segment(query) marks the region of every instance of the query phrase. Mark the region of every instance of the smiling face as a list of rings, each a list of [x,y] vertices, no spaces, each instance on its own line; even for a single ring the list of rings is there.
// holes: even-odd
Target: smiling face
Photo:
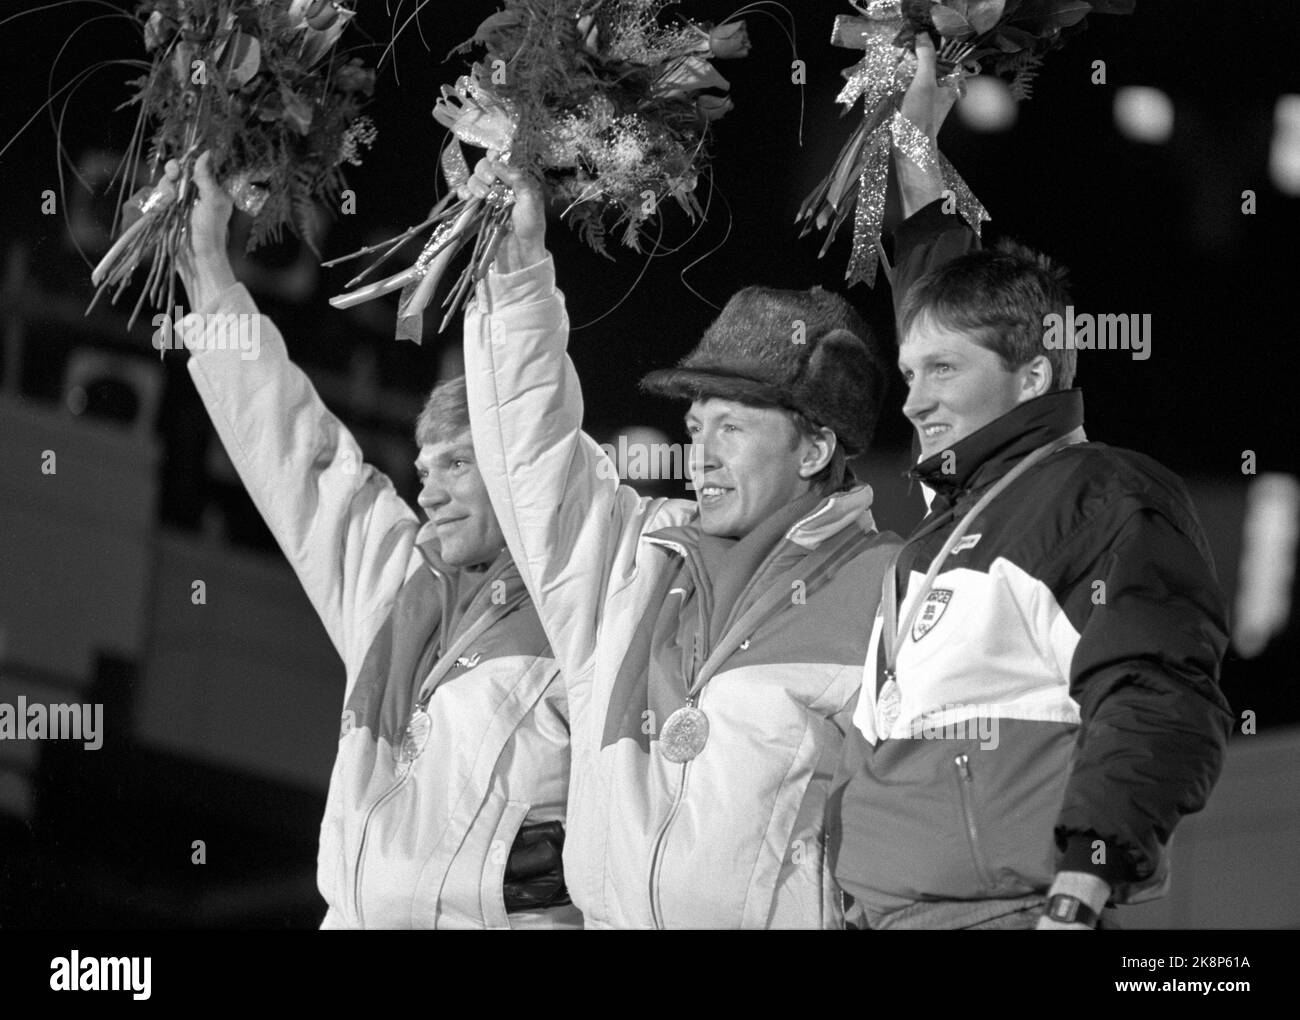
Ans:
[[[421,483],[419,505],[436,527],[442,558],[452,567],[465,567],[486,564],[494,560],[505,546],[505,541],[475,459],[470,433],[466,431],[450,440],[423,444],[415,462]]]
[[[730,400],[710,398],[693,402],[685,418],[691,443],[690,474],[697,496],[702,531],[711,535],[741,538],[785,506],[809,492],[811,480],[829,461],[834,449],[834,434],[824,429],[821,437],[799,436],[788,414],[778,409],[751,406]]]
[[[1049,391],[1052,369],[1044,356],[1014,370],[1007,369],[998,354],[957,332],[944,328],[924,314],[916,318],[900,345],[898,363],[909,392],[902,411],[915,427],[920,440],[922,460],[931,457],[1007,413],[1018,404]]]

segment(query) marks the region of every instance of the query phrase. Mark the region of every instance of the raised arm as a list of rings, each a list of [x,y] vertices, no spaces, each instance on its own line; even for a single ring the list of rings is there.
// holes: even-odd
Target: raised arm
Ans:
[[[191,222],[194,254],[179,267],[182,280],[203,327],[203,342],[192,349],[188,367],[216,430],[253,501],[293,567],[349,672],[358,664],[405,576],[418,526],[416,513],[398,496],[388,478],[363,462],[361,449],[347,428],[326,408],[304,373],[289,360],[285,344],[274,324],[259,312],[247,290],[236,281],[226,253],[231,201],[212,178],[207,153],[198,160],[195,179],[201,192]],[[253,338],[243,349],[229,341],[237,335]]]
[[[556,288],[553,263],[544,246],[545,223],[540,190],[525,176],[490,158],[480,162],[466,190],[479,197],[499,176],[516,192],[512,234],[502,245],[493,271],[478,285],[477,306],[467,313],[464,332],[467,387],[474,444],[491,498],[510,550],[537,606],[568,685],[575,720],[581,713],[605,592],[630,580],[641,526],[655,505],[619,483],[613,463],[582,430],[583,398],[574,366],[566,353],[569,327],[563,296]]]
[[[893,154],[904,219],[895,231],[894,266],[891,282],[896,316],[907,291],[925,272],[980,246],[974,233],[955,211],[936,160],[927,167],[920,166],[897,147]],[[916,41],[917,71],[900,107],[900,112],[928,137],[932,153],[937,153],[937,135],[958,97],[954,88],[937,85],[935,48],[927,35],[919,34]]]

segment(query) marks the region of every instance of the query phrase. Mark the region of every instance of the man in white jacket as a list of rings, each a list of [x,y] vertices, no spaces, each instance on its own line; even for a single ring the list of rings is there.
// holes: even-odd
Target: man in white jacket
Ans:
[[[329,908],[322,927],[452,928],[580,927],[582,918],[568,900],[560,864],[569,765],[568,711],[554,658],[491,507],[469,436],[463,380],[436,387],[416,427],[424,525],[383,475],[364,463],[354,436],[323,405],[304,373],[292,363],[275,325],[261,317],[257,351],[222,349],[217,333],[229,330],[230,316],[258,316],[247,290],[236,282],[225,250],[231,202],[213,179],[206,153],[195,170],[200,197],[191,222],[193,256],[181,269],[201,333],[189,330],[190,371],[226,450],[306,591],[346,667],[340,742],[321,831],[317,882]]]
[[[691,479],[700,501],[642,498],[617,480],[601,449],[582,430],[581,390],[567,354],[568,320],[543,241],[544,219],[535,185],[499,163],[483,161],[467,189],[482,195],[500,174],[515,190],[514,230],[481,287],[464,329],[473,439],[499,520],[565,675],[573,722],[573,771],[565,852],[565,877],[589,927],[832,928],[842,925],[842,905],[824,856],[823,809],[859,686],[870,620],[896,539],[874,529],[871,488],[855,484],[844,457],[867,447],[879,412],[888,366],[879,343],[844,299],[826,292],[746,288],[734,296],[695,351],[676,368],[648,376],[646,387],[690,403],[685,423],[692,443]]]

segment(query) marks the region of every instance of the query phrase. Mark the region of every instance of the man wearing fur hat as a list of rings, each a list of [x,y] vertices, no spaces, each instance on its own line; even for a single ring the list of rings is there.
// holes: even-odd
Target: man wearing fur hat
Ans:
[[[566,346],[569,325],[545,239],[541,197],[528,180],[488,155],[464,191],[481,197],[499,179],[515,188],[513,228],[465,321],[466,370],[474,443],[506,540],[537,606],[568,685],[573,761],[564,863],[569,888],[589,927],[841,927],[842,903],[825,858],[824,807],[858,690],[883,573],[899,541],[874,529],[871,489],[853,480],[844,459],[867,448],[880,414],[893,355],[843,299],[818,288],[802,291],[746,287],[733,296],[696,348],[675,368],[652,372],[642,383],[648,391],[690,403],[684,419],[692,444],[690,478],[699,500],[644,499],[617,481],[596,444],[581,431],[582,395]],[[912,118],[934,134],[951,101],[935,102],[931,91],[909,96]],[[928,198],[903,179],[904,199],[916,209]]]
[[[598,445],[580,429],[584,403],[566,348],[568,321],[550,257],[543,248],[540,197],[505,167],[480,165],[479,178],[499,172],[516,190],[515,227],[465,324],[466,366],[474,442],[502,530],[539,611],[569,687],[573,761],[564,858],[567,884],[589,927],[840,927],[843,911],[824,855],[823,808],[861,679],[868,619],[897,540],[875,530],[869,486],[854,485],[844,459],[869,444],[887,379],[884,352],[846,301],[828,292],[745,288],[731,299],[697,348],[676,368],[653,373],[642,383],[650,391],[690,402],[685,421],[692,445],[690,476],[699,501],[644,498],[615,479]]]
[[[545,239],[541,196],[531,181],[488,155],[464,191],[482,197],[497,180],[515,188],[514,226],[465,321],[466,366],[474,441],[498,517],[565,674],[573,717],[573,768],[565,858],[565,876],[588,925],[619,927],[840,927],[843,907],[824,856],[827,786],[850,722],[881,578],[899,540],[874,528],[870,487],[855,483],[845,459],[867,448],[880,412],[893,357],[844,299],[816,287],[805,291],[746,287],[733,296],[696,348],[675,368],[653,372],[642,381],[649,392],[690,402],[684,421],[692,443],[690,478],[699,500],[647,499],[617,482],[595,443],[581,431],[582,395],[565,347],[569,325]],[[935,134],[951,101],[933,102],[914,120]],[[926,196],[902,179],[907,207],[920,208]]]

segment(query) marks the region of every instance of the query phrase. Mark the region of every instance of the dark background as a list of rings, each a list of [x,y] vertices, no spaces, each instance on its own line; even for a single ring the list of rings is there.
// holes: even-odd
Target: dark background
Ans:
[[[1008,235],[1044,250],[1071,268],[1078,310],[1151,313],[1154,323],[1153,356],[1143,363],[1114,352],[1080,356],[1091,436],[1140,447],[1181,473],[1230,473],[1250,447],[1268,470],[1295,470],[1294,430],[1286,427],[1295,339],[1293,234],[1300,202],[1273,189],[1266,169],[1275,101],[1300,86],[1290,40],[1300,16],[1287,0],[1235,5],[1156,1],[1127,17],[1092,16],[1088,31],[1051,56],[1011,131],[976,135],[951,116],[940,145],[990,211],[989,237]],[[616,263],[602,261],[556,221],[549,236],[575,327],[606,317],[575,334],[572,349],[584,380],[590,420],[598,425],[640,420],[679,433],[677,411],[637,393],[637,377],[686,353],[710,320],[717,307],[741,284],[841,286],[848,235],[819,263],[820,238],[798,239],[791,225],[800,201],[829,167],[861,107],[842,120],[833,99],[857,53],[828,44],[833,16],[854,13],[846,3],[792,3],[808,85],[791,85],[789,45],[768,18],[749,16],[753,51],[747,59],[719,62],[737,107],[716,124],[715,205],[707,225],[681,253],[652,261],[634,290],[644,259],[615,245]],[[348,180],[359,196],[357,216],[336,218],[321,246],[327,258],[347,253],[386,228],[416,223],[433,199],[442,132],[429,116],[439,87],[465,69],[463,58],[442,59],[495,7],[494,3],[428,3],[420,18],[427,50],[413,25],[404,31],[381,76],[371,111],[380,139]],[[413,346],[383,342],[393,300],[370,328],[324,304],[352,274],[352,265],[322,271],[286,326],[297,358],[308,365],[346,366],[359,344],[374,349],[383,384],[421,394],[435,377],[439,359]],[[0,159],[6,203],[3,231],[32,245],[32,271],[89,300],[89,279],[68,256],[64,223],[40,215],[39,191],[58,187],[53,131],[42,117]],[[0,131],[8,139],[44,99],[52,60],[71,31],[98,8],[78,3],[0,25],[7,85]],[[125,70],[106,68],[88,81],[69,104],[63,142],[74,156],[92,147],[121,148],[134,122],[130,112],[112,112],[128,95]],[[1153,84],[1173,97],[1177,115],[1172,141],[1157,147],[1128,142],[1114,129],[1112,106],[1116,87]],[[143,55],[131,25],[108,19],[70,38],[53,78],[57,86],[99,58]],[[362,3],[358,24],[377,42],[359,52],[373,62],[392,34],[384,3]],[[888,326],[888,288],[857,286],[849,294],[874,321]],[[737,7],[705,0],[677,6],[692,18],[721,20]],[[881,442],[905,446],[909,427],[897,414],[885,416]],[[691,229],[674,207],[666,216],[666,244],[683,241]],[[292,263],[292,243],[259,255],[269,265]],[[1106,60],[1108,85],[1090,85],[1091,63]],[[1257,215],[1240,212],[1245,188],[1258,194]],[[455,325],[425,348],[458,343]],[[112,198],[94,205],[107,219]]]
[[[1140,0],[1132,17],[1093,16],[1088,31],[1051,56],[1010,131],[976,134],[952,115],[940,145],[993,216],[984,237],[1013,236],[1071,267],[1077,310],[1152,315],[1152,357],[1136,362],[1125,352],[1081,352],[1078,381],[1085,393],[1089,437],[1149,453],[1240,514],[1243,451],[1254,450],[1260,472],[1296,474],[1297,198],[1278,192],[1268,177],[1268,154],[1278,96],[1300,91],[1294,48],[1300,17],[1292,0],[1230,5]],[[584,383],[588,429],[603,437],[630,424],[652,425],[683,442],[679,408],[640,395],[636,380],[685,354],[732,291],[748,283],[842,288],[849,233],[819,262],[820,236],[799,240],[792,220],[803,197],[825,173],[861,109],[841,119],[833,99],[859,53],[828,44],[833,16],[854,13],[846,3],[792,1],[799,57],[807,62],[807,88],[790,84],[790,46],[770,18],[748,15],[752,54],[717,66],[731,82],[735,109],[716,125],[711,215],[681,251],[650,260],[612,244],[616,262],[603,261],[554,219],[548,237],[575,330],[570,348]],[[0,923],[98,925],[195,923],[193,881],[180,870],[161,877],[144,849],[213,800],[265,806],[230,813],[228,842],[256,844],[226,877],[247,889],[278,871],[309,872],[324,796],[129,748],[94,758],[55,747],[40,760],[36,809],[9,824],[11,854],[0,885]],[[407,496],[414,497],[410,425],[423,393],[457,364],[458,322],[439,338],[431,314],[423,347],[392,341],[394,298],[340,314],[327,305],[360,263],[324,271],[292,241],[241,262],[237,270],[286,335],[294,358],[317,379],[327,399]],[[39,292],[49,314],[32,316],[20,358],[6,357],[4,386],[22,401],[58,401],[69,354],[87,343],[157,364],[145,326],[127,334],[124,316],[97,309],[92,340],[70,326],[90,300],[89,266],[105,250],[103,240],[79,258],[63,216],[41,215],[41,191],[60,188],[54,130],[41,115],[0,156],[0,246],[24,283],[0,302]],[[382,71],[371,111],[380,135],[362,166],[348,171],[358,214],[333,219],[320,245],[329,259],[418,221],[434,199],[443,133],[429,115],[440,87],[465,69],[463,58],[442,59],[496,4],[434,0],[401,36]],[[238,484],[214,469],[213,436],[178,352],[170,352],[155,430],[163,451],[157,517],[161,528],[198,533],[217,504],[228,546],[279,555]],[[143,56],[137,29],[119,18],[88,23],[105,8],[81,2],[0,24],[0,63],[5,79],[0,138],[10,140],[52,91],[97,60]],[[120,110],[132,71],[107,66],[71,97],[61,138],[74,164],[99,149],[119,156],[135,120]],[[1300,722],[1293,625],[1256,660],[1228,659],[1222,683],[1235,706],[1249,702],[1272,727]],[[896,382],[864,475],[877,487],[880,525],[905,533],[920,515],[920,499],[903,481],[910,435]],[[1156,86],[1173,98],[1174,136],[1160,146],[1128,142],[1116,129],[1111,109],[1117,87]],[[310,924],[317,905],[270,896],[221,923]],[[392,4],[360,3],[361,53],[373,62],[392,36]],[[92,196],[69,179],[59,206],[106,230],[114,199],[102,189]],[[846,292],[878,330],[892,330],[888,285]],[[99,693],[131,690],[139,665],[108,658],[93,678]],[[63,816],[51,791],[100,783],[99,807]],[[735,5],[701,1],[676,8],[696,20],[725,20]],[[677,246],[693,232],[675,207],[666,207],[665,245]],[[110,418],[131,416],[130,396],[107,391],[96,408]],[[1106,62],[1107,85],[1091,84],[1092,62]],[[1217,549],[1237,549],[1238,536],[1210,535]],[[1256,215],[1241,212],[1246,189],[1257,193]]]

